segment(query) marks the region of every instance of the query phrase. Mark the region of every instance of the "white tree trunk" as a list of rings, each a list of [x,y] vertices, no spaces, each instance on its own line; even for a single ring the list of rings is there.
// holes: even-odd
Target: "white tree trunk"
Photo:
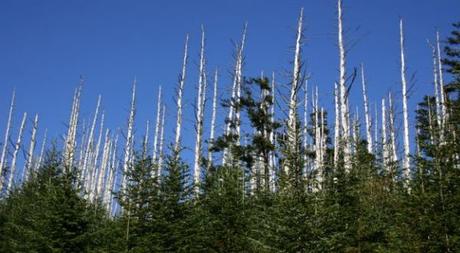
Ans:
[[[304,170],[303,172],[305,180],[308,176],[308,171],[309,161],[307,152],[309,151],[308,142],[308,116],[309,118],[308,111],[308,80],[305,80],[304,91],[304,119],[303,134],[304,162]]]
[[[149,134],[149,126],[150,124],[148,119],[146,122],[146,126],[145,133],[142,145],[142,158],[145,159],[146,159],[147,154],[148,150]]]
[[[381,128],[382,134],[382,150],[383,166],[385,171],[388,172],[389,152],[387,136],[387,132],[386,115],[386,109],[385,100],[383,97],[382,102],[381,108],[382,112],[382,130]]]
[[[39,156],[37,163],[35,167],[35,171],[39,171],[38,170],[42,165],[44,157],[45,150],[47,138],[47,129],[45,129],[45,130],[42,142],[40,151]]]
[[[302,48],[303,26],[303,9],[302,7],[299,16],[297,30],[295,47],[294,62],[290,91],[289,102],[288,123],[287,121],[288,126],[287,130],[288,146],[295,150],[297,146],[297,123],[296,119],[297,111],[297,94],[300,86],[301,65],[301,52]],[[285,162],[284,168],[284,172],[287,176],[290,172],[291,168],[289,168],[289,164]],[[319,108],[315,108],[316,110]]]
[[[364,73],[364,67],[365,66],[361,65],[362,89],[363,93],[364,109],[366,126],[366,130],[367,148],[369,153],[372,154],[373,152],[372,134],[371,131],[372,128],[370,115],[369,112],[369,108],[367,92],[366,85],[366,81]]]
[[[182,100],[184,89],[185,80],[186,74],[186,69],[188,58],[188,44],[189,36],[187,33],[186,37],[184,49],[184,54],[182,67],[182,71],[180,76],[179,83],[177,101],[177,119],[176,126],[175,147],[175,151],[178,152],[180,151],[181,134],[182,118]]]
[[[110,152],[110,148],[111,142],[110,137],[110,133],[109,129],[106,129],[105,138],[103,148],[102,157],[97,177],[97,181],[95,195],[94,201],[102,200],[101,201],[103,200],[103,192],[102,190],[108,164]]]
[[[204,28],[202,27],[201,39],[200,56],[199,76],[198,87],[197,101],[196,108],[196,138],[194,156],[194,181],[196,187],[200,182],[202,150],[201,151],[202,145],[203,124],[204,114],[204,105],[206,84],[205,65],[205,37]]]
[[[22,137],[25,126],[27,115],[27,113],[24,113],[23,116],[20,127],[17,140],[15,144],[15,147],[13,152],[11,165],[10,170],[10,175],[8,183],[7,190],[9,193],[12,189],[12,185],[13,186],[16,168],[17,158],[18,153],[21,146]]]
[[[335,117],[334,138],[334,166],[338,166],[339,157],[340,151],[341,129],[342,129],[340,125],[340,118],[341,116],[339,102],[340,98],[339,97],[339,91],[337,83],[335,83],[334,86],[334,91],[335,113]]]
[[[374,105],[374,123],[373,121],[374,127],[374,150],[377,150],[377,146],[379,141],[378,136],[378,126],[379,124],[378,119],[378,115],[377,102],[375,102]]]
[[[158,145],[159,135],[161,111],[161,104],[162,92],[162,88],[160,85],[158,91],[157,108],[156,121],[155,130],[153,148],[152,161],[155,165],[157,162],[157,155]]]
[[[99,113],[100,104],[101,102],[101,95],[99,95],[98,98],[96,107],[92,122],[86,147],[84,153],[83,163],[82,170],[84,173],[84,181],[88,180],[87,175],[88,168],[88,164],[90,157],[90,156],[94,150],[94,133]]]
[[[389,92],[388,102],[389,100],[389,121],[390,141],[390,145],[391,153],[390,162],[394,163],[398,161],[397,152],[396,140],[395,115],[393,101],[391,92],[390,94]]]
[[[339,90],[340,94],[339,99],[341,118],[342,135],[341,142],[339,146],[341,148],[343,147],[344,162],[345,170],[349,171],[351,167],[351,157],[350,134],[349,118],[348,97],[346,83],[346,53],[344,45],[343,32],[343,21],[342,4],[342,0],[338,0],[338,36],[339,58]]]
[[[444,85],[443,74],[441,56],[441,51],[439,39],[439,32],[437,32],[436,35],[437,55],[438,68],[439,76],[439,84],[440,90],[439,88],[440,93],[441,105],[441,111],[443,125],[445,123],[447,115],[446,102],[446,100],[444,90]],[[442,129],[444,129],[444,126],[442,126]]]
[[[80,104],[80,99],[83,82],[81,79],[79,87],[75,91],[75,93],[73,101],[72,110],[69,122],[68,131],[65,141],[64,160],[64,164],[67,170],[71,169],[73,165],[75,153],[76,139],[77,130],[79,114]]]
[[[276,133],[274,128],[270,133],[270,142],[275,148],[275,150],[271,152],[270,157],[270,186],[273,192],[274,190],[275,192],[275,178],[276,174],[275,170],[276,162],[276,146],[275,137]],[[276,104],[275,96],[276,92],[275,91],[275,75],[273,71],[272,76],[272,82],[271,91],[272,99],[271,114],[271,123],[274,124],[275,120],[275,102]]]
[[[100,171],[101,167],[98,167],[98,164],[100,152],[100,148],[102,139],[104,124],[104,120],[105,116],[103,111],[101,115],[101,120],[99,129],[99,133],[95,150],[93,151],[90,163],[90,167],[91,175],[89,182],[89,186],[90,186],[89,190],[90,194],[90,199],[94,201],[96,196],[97,190],[97,177],[99,173],[98,168]]]
[[[238,105],[240,100],[241,87],[242,77],[243,53],[246,38],[247,24],[245,24],[240,45],[237,47],[235,68],[234,70],[233,77],[232,94],[230,102],[230,106],[226,124],[225,133],[227,135],[233,134],[237,135],[237,145],[241,144],[240,143],[240,110]],[[225,164],[231,159],[231,152],[228,147],[223,150],[223,159],[222,163]]]
[[[132,89],[132,93],[130,111],[128,121],[126,141],[124,153],[123,172],[122,182],[121,185],[122,190],[125,190],[127,186],[127,175],[128,169],[132,166],[133,150],[133,145],[134,139],[133,132],[134,124],[134,120],[136,108],[135,109],[136,97],[136,78],[133,83]]]
[[[37,113],[34,118],[33,125],[28,153],[27,154],[27,159],[23,172],[23,180],[26,181],[29,177],[29,175],[33,169],[34,165],[34,154],[36,143],[36,135],[38,127],[38,123],[39,117]]]
[[[7,158],[6,157],[8,150],[8,144],[10,136],[10,131],[12,123],[12,116],[15,104],[15,90],[13,90],[13,91],[10,104],[8,117],[6,129],[5,128],[5,133],[0,160],[0,191],[4,190],[3,189],[3,169],[6,163]]]
[[[409,130],[408,116],[407,93],[406,69],[405,63],[404,44],[403,22],[401,18],[400,23],[400,38],[401,60],[401,74],[402,92],[403,108],[404,142],[404,146],[403,169],[403,175],[406,185],[409,179],[410,167],[410,153]]]
[[[212,108],[211,123],[210,136],[208,146],[208,171],[211,166],[212,166],[213,160],[213,155],[210,149],[214,144],[215,134],[216,121],[217,105],[217,96],[218,76],[218,71],[217,69],[215,70],[214,79],[213,91]]]
[[[164,145],[164,135],[165,121],[166,107],[167,106],[163,105],[162,115],[160,133],[159,149],[158,160],[158,164],[157,177],[159,180],[162,174],[163,163],[164,155],[163,151]]]

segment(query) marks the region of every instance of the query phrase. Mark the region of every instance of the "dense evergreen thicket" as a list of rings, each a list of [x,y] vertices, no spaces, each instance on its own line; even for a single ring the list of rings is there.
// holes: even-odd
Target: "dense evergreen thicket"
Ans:
[[[231,161],[223,165],[202,159],[204,181],[201,185],[193,185],[189,165],[181,157],[181,150],[171,151],[160,169],[149,157],[139,156],[126,174],[127,186],[116,195],[122,211],[112,218],[101,204],[89,202],[78,181],[78,168],[66,168],[57,151],[49,151],[47,161],[30,179],[0,200],[0,252],[460,252],[460,140],[460,39],[459,22],[448,41],[444,63],[452,77],[446,89],[448,116],[442,127],[436,123],[435,97],[426,96],[417,109],[417,153],[413,156],[412,175],[408,185],[403,182],[399,163],[385,164],[380,151],[371,155],[366,148],[367,143],[358,136],[353,141],[352,167],[348,170],[340,163],[334,166],[332,149],[329,144],[325,154],[324,171],[303,171],[309,159],[315,159],[315,152],[305,150],[300,139],[296,148],[285,146],[286,135],[280,129],[286,122],[272,122],[269,109],[274,99],[269,95],[260,97],[252,94],[268,94],[271,86],[267,78],[246,80],[239,104],[224,102],[228,106],[236,106],[244,113],[254,131],[244,136],[244,144],[238,144],[234,135],[228,133],[213,141],[211,151],[217,154],[224,150],[230,152]],[[271,184],[268,166],[273,152],[280,155],[276,165],[276,183]],[[319,123],[327,136],[327,121],[315,122],[319,119],[312,114],[308,133],[313,136]],[[276,146],[267,140],[270,133],[277,131],[279,140]],[[284,173],[283,166],[290,166],[289,173]]]

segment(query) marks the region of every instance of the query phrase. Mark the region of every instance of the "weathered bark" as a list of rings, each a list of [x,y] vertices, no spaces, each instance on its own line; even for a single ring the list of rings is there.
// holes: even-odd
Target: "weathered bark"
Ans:
[[[69,122],[68,131],[65,141],[64,158],[64,163],[66,170],[70,170],[73,165],[75,154],[76,138],[78,122],[80,105],[80,99],[83,82],[81,78],[79,87],[75,91],[73,102],[72,109]]]
[[[343,19],[342,4],[342,0],[338,0],[338,36],[339,58],[339,90],[340,94],[339,98],[341,121],[342,135],[340,146],[339,144],[340,149],[343,148],[344,162],[345,170],[349,171],[351,167],[351,157],[350,134],[349,118],[348,97],[346,83],[346,53],[344,44],[343,33]]]
[[[38,160],[35,167],[35,171],[37,171],[41,166],[44,158],[44,154],[46,145],[47,137],[47,129],[45,129],[45,130],[42,142],[40,151]]]
[[[369,153],[372,154],[373,152],[373,147],[371,129],[372,129],[371,120],[369,112],[368,96],[367,95],[366,82],[364,72],[364,67],[365,66],[361,65],[362,89],[363,93],[364,109],[366,126],[366,130],[367,148]]]
[[[158,146],[159,132],[160,126],[161,108],[162,88],[163,87],[159,86],[157,104],[157,108],[156,121],[154,138],[153,149],[152,161],[154,164],[157,163],[157,152]]]
[[[27,154],[27,158],[25,166],[23,172],[23,177],[22,177],[24,181],[28,179],[31,172],[32,169],[33,171],[34,163],[33,165],[34,159],[34,154],[36,143],[36,135],[38,127],[38,123],[39,117],[37,113],[34,118],[31,136],[28,153]]]
[[[236,57],[236,61],[233,76],[232,95],[230,101],[230,106],[229,111],[226,122],[225,135],[236,135],[237,139],[236,144],[239,145],[240,143],[240,110],[239,106],[241,91],[242,74],[243,56],[243,52],[246,38],[247,24],[245,24],[240,44],[237,48]],[[230,147],[223,150],[223,159],[222,163],[227,165],[227,162],[231,160],[231,146],[235,143],[231,143]]]
[[[27,113],[24,113],[23,116],[20,127],[17,140],[15,144],[15,147],[13,152],[11,165],[10,168],[10,174],[8,183],[7,188],[8,193],[12,190],[12,186],[13,186],[16,168],[17,158],[18,153],[21,146],[22,137],[25,126],[27,115]]]
[[[393,101],[391,92],[390,94],[389,92],[388,102],[389,100],[389,121],[390,141],[390,151],[391,149],[390,158],[390,162],[394,163],[398,161],[397,152],[396,140],[395,115]]]
[[[158,164],[157,177],[159,180],[162,174],[163,163],[164,155],[163,151],[164,145],[164,135],[165,121],[166,107],[167,106],[163,105],[162,114],[161,124],[160,133],[159,149],[158,160]]]
[[[177,154],[180,150],[182,120],[182,100],[184,89],[185,80],[186,74],[186,69],[188,58],[188,44],[189,36],[187,33],[186,37],[184,49],[184,54],[181,74],[179,78],[179,83],[177,101],[177,116],[176,127],[175,146],[175,150]]]
[[[211,125],[210,132],[210,136],[208,146],[208,172],[211,167],[213,163],[213,154],[211,151],[212,145],[214,145],[215,133],[216,122],[217,104],[217,96],[218,76],[218,71],[217,69],[215,70],[214,79],[213,91],[212,106]]]
[[[194,182],[197,186],[200,182],[202,150],[203,121],[204,119],[204,103],[206,90],[205,62],[205,37],[204,28],[202,27],[201,39],[200,56],[199,76],[198,87],[197,101],[196,108],[196,138],[194,154]]]
[[[303,8],[302,8],[299,15],[295,47],[294,60],[291,85],[290,89],[289,104],[289,108],[287,124],[287,130],[288,146],[290,150],[290,153],[298,153],[298,149],[297,142],[298,138],[297,129],[298,128],[296,116],[297,117],[298,91],[301,86],[301,54],[302,48],[303,26]],[[284,163],[283,169],[285,174],[288,176],[291,170],[289,163]]]
[[[121,187],[122,191],[126,190],[127,184],[127,173],[129,168],[132,167],[133,157],[133,147],[134,137],[133,133],[134,125],[134,120],[136,108],[135,109],[136,99],[136,78],[133,83],[132,89],[132,93],[130,111],[128,119],[127,130],[126,140],[124,153],[123,172]]]
[[[10,131],[12,123],[12,115],[14,110],[15,102],[15,90],[13,90],[11,101],[9,109],[7,124],[5,131],[5,133],[0,160],[0,192],[3,188],[3,173],[4,175],[3,169],[6,163],[7,158],[6,157],[8,150],[8,143],[10,136]]]
[[[340,111],[339,100],[340,100],[339,95],[339,91],[337,83],[335,83],[334,86],[334,91],[335,113],[335,117],[334,138],[334,165],[338,167],[338,165],[340,150],[341,131],[340,120],[341,115]]]
[[[386,109],[385,100],[383,97],[382,102],[381,108],[382,112],[382,130],[381,128],[382,134],[382,152],[383,164],[384,170],[388,172],[389,166],[388,168],[389,156],[389,150],[387,137],[387,133],[386,114]]]
[[[403,125],[404,131],[403,135],[404,145],[403,170],[403,176],[405,180],[406,187],[409,179],[410,167],[410,151],[409,132],[408,113],[407,96],[408,98],[407,92],[406,69],[405,61],[404,46],[403,20],[400,18],[400,39],[401,61],[401,79],[402,89],[403,111]]]

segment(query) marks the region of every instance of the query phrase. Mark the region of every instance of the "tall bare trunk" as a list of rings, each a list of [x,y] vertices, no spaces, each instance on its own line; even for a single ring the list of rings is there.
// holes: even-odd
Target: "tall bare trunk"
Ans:
[[[101,95],[99,95],[98,98],[95,111],[92,122],[86,147],[84,153],[83,163],[82,170],[83,172],[87,172],[88,168],[88,164],[90,157],[90,156],[94,150],[94,133],[99,113],[99,111],[101,100]],[[86,176],[83,180],[87,180]]]
[[[287,124],[287,130],[288,146],[292,149],[294,149],[289,152],[294,153],[298,153],[297,146],[297,142],[298,138],[297,129],[298,128],[297,123],[296,114],[297,116],[298,91],[301,86],[301,53],[302,49],[303,27],[303,7],[301,9],[298,21],[296,40],[295,47],[294,62],[291,85],[290,89],[289,104],[289,108]],[[289,163],[285,163],[283,167],[285,175],[289,175],[291,169]]]
[[[228,135],[232,135],[232,134],[237,136],[237,145],[241,144],[240,143],[240,112],[239,105],[241,89],[242,76],[243,54],[244,47],[246,38],[247,24],[245,24],[242,35],[242,38],[240,43],[236,50],[236,61],[233,76],[232,94],[230,102],[230,106],[225,129],[225,134]],[[223,164],[227,164],[228,161],[231,160],[231,151],[228,147],[223,150]]]
[[[8,192],[12,190],[12,187],[14,180],[16,168],[17,158],[18,153],[21,146],[22,137],[25,126],[27,115],[27,113],[24,113],[23,116],[20,127],[17,140],[15,144],[15,147],[13,152],[11,165],[10,170],[10,175],[7,188]]]
[[[342,135],[340,147],[343,148],[344,162],[345,170],[349,171],[351,167],[351,157],[350,134],[349,117],[348,98],[348,94],[346,84],[346,53],[344,44],[343,33],[343,19],[342,4],[342,0],[338,0],[338,36],[339,58],[339,90],[340,94],[339,99],[341,119]]]
[[[383,97],[382,102],[381,108],[382,112],[382,130],[381,128],[382,134],[382,152],[383,164],[384,170],[388,172],[389,166],[388,168],[389,154],[389,150],[387,136],[387,132],[386,113],[386,109],[385,100]]]
[[[212,165],[213,161],[213,155],[211,151],[211,147],[214,145],[215,131],[216,122],[217,104],[217,96],[218,76],[218,71],[217,69],[215,70],[214,79],[213,94],[212,105],[211,126],[210,133],[210,137],[208,145],[208,171]]]
[[[445,94],[444,91],[444,87],[443,72],[442,68],[441,51],[439,39],[439,32],[437,32],[436,35],[437,55],[438,68],[439,76],[439,84],[440,90],[439,88],[441,103],[441,111],[443,125],[445,123],[447,115],[446,102]],[[444,126],[442,126],[442,129],[444,129]]]
[[[204,28],[202,27],[201,39],[200,56],[199,76],[198,87],[197,101],[196,108],[196,138],[194,156],[194,182],[197,186],[200,182],[202,150],[202,137],[203,131],[204,109],[204,103],[206,90],[205,59],[205,37]]]
[[[34,165],[34,154],[36,143],[36,135],[38,127],[38,123],[39,117],[37,113],[34,118],[33,125],[29,147],[29,150],[28,150],[26,163],[23,172],[23,179],[24,181],[28,179],[30,174],[33,169]]]
[[[338,166],[339,157],[340,151],[341,129],[342,129],[340,125],[340,118],[341,116],[339,102],[340,98],[339,97],[339,91],[337,83],[335,83],[334,86],[335,116],[334,138],[334,166]]]
[[[142,158],[145,159],[146,159],[147,154],[148,150],[149,134],[149,127],[150,123],[148,119],[146,122],[146,127],[143,141],[142,146]]]
[[[363,93],[364,109],[366,126],[366,130],[367,148],[369,153],[372,154],[373,152],[373,147],[371,129],[372,129],[371,120],[369,112],[369,108],[368,101],[366,86],[366,81],[364,73],[364,67],[365,66],[361,65],[362,89]]]
[[[163,151],[164,145],[164,135],[165,121],[166,107],[167,106],[163,105],[162,114],[161,124],[160,133],[159,151],[158,158],[158,164],[157,177],[159,180],[162,174],[163,163],[164,155]]]
[[[184,49],[184,54],[181,74],[179,78],[179,83],[177,101],[177,120],[176,125],[175,146],[175,151],[179,153],[180,147],[181,136],[182,116],[182,100],[184,89],[185,79],[186,73],[186,69],[188,58],[188,43],[189,37],[187,33],[186,37]]]
[[[47,129],[45,129],[45,130],[41,146],[38,160],[36,164],[35,168],[36,172],[41,166],[44,158],[44,154],[46,145],[47,137]]]
[[[403,169],[403,175],[406,185],[406,187],[409,179],[410,167],[410,153],[409,130],[408,116],[407,93],[406,69],[405,61],[404,46],[403,20],[401,18],[400,23],[400,39],[401,61],[401,76],[402,90],[403,110],[403,114],[404,136],[404,146]]]
[[[157,163],[157,155],[158,145],[159,135],[161,111],[161,107],[162,89],[160,85],[158,91],[157,108],[156,121],[154,138],[153,149],[152,161],[153,163]]]
[[[134,126],[134,122],[136,107],[135,109],[136,99],[136,79],[135,79],[132,86],[132,93],[130,110],[127,127],[127,131],[125,147],[124,153],[123,172],[121,187],[122,190],[126,190],[127,184],[128,184],[127,179],[127,175],[128,169],[132,167],[133,157],[134,136],[133,132]]]
[[[304,117],[303,134],[304,162],[304,169],[303,174],[304,172],[304,178],[307,178],[308,174],[308,165],[309,167],[308,154],[309,150],[308,143],[308,96],[308,82],[306,79],[304,87]]]
[[[8,144],[10,136],[10,131],[12,123],[12,115],[14,110],[15,104],[15,90],[13,90],[13,91],[10,104],[8,117],[6,129],[5,130],[5,134],[2,149],[0,160],[0,192],[3,188],[3,169],[6,163],[7,158],[6,157],[8,150]]]
[[[64,165],[66,166],[66,170],[70,170],[73,165],[75,154],[76,138],[78,122],[80,105],[80,99],[83,82],[81,78],[79,87],[75,91],[75,93],[73,101],[72,110],[69,122],[68,131],[65,141],[64,160]]]
[[[389,100],[389,123],[390,139],[390,143],[391,155],[390,162],[394,163],[398,161],[397,152],[396,140],[395,115],[393,101],[391,92],[390,94],[389,92],[388,102]]]

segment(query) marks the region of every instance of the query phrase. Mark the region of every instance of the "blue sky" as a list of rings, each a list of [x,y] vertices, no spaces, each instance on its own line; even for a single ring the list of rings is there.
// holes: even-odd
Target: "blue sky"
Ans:
[[[16,130],[23,112],[27,111],[32,119],[34,113],[40,113],[40,137],[46,127],[55,139],[65,133],[73,92],[82,74],[87,80],[83,90],[81,117],[89,120],[94,109],[98,94],[102,94],[107,126],[112,129],[125,128],[128,114],[131,84],[134,77],[138,79],[138,96],[136,124],[137,137],[143,134],[146,120],[154,121],[157,86],[164,86],[167,109],[167,142],[172,141],[175,118],[174,89],[180,71],[185,34],[190,33],[190,61],[186,83],[185,146],[193,146],[193,113],[191,104],[195,101],[195,87],[197,82],[200,24],[205,25],[208,70],[212,71],[217,67],[220,71],[220,93],[224,98],[229,95],[230,73],[233,63],[233,40],[238,42],[244,22],[249,22],[244,76],[258,76],[262,70],[267,73],[275,72],[280,83],[287,83],[291,67],[296,21],[301,7],[305,7],[305,43],[303,59],[311,76],[311,84],[319,86],[321,104],[331,109],[333,83],[338,77],[338,57],[336,43],[336,0],[295,1],[258,0],[134,1],[45,1],[1,0],[0,6],[0,133],[3,137],[11,93],[14,87],[17,92],[17,104],[14,122]],[[398,20],[403,17],[405,22],[408,74],[415,74],[415,85],[409,102],[413,119],[416,104],[424,94],[432,93],[431,52],[425,39],[433,39],[437,28],[444,38],[451,29],[450,24],[459,20],[460,0],[377,0],[344,0],[347,44],[350,48],[348,69],[351,70],[362,62],[366,68],[370,100],[372,104],[390,90],[395,92],[397,106],[400,110],[399,39]],[[353,107],[362,105],[360,84],[356,83],[350,99]],[[224,119],[223,111],[218,117],[221,126]]]

